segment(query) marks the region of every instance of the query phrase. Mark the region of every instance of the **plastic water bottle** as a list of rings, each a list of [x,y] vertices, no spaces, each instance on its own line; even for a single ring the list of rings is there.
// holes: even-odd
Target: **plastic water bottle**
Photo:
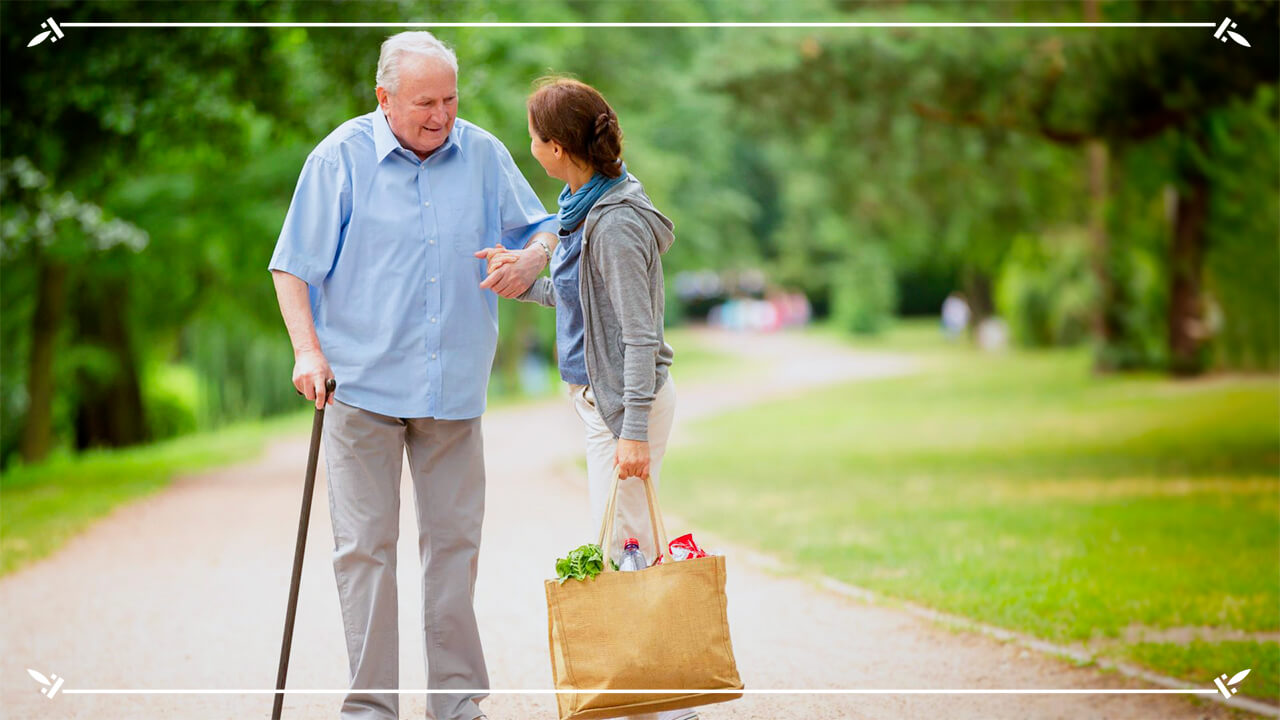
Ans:
[[[637,538],[628,538],[625,543],[624,548],[624,552],[619,563],[619,571],[633,571],[645,569],[648,565],[644,556],[639,549],[639,543]]]

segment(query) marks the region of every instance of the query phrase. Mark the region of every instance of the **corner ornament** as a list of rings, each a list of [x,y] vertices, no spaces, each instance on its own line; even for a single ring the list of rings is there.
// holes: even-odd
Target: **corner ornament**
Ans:
[[[1250,43],[1239,33],[1233,31],[1232,29],[1237,27],[1237,24],[1228,17],[1224,17],[1223,21],[1219,24],[1215,32],[1214,37],[1220,39],[1224,44],[1229,39],[1244,47],[1251,47]]]
[[[52,43],[64,37],[63,31],[51,16],[40,26],[45,30],[37,35],[27,44],[28,48],[41,44],[48,38]]]

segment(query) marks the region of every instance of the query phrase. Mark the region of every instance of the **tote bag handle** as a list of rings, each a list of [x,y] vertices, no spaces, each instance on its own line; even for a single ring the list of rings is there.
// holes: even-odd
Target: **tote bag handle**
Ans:
[[[610,553],[614,528],[617,496],[621,480],[619,467],[615,464],[613,474],[612,485],[598,542],[603,555],[603,572],[611,572]],[[665,564],[671,562],[667,546],[668,541],[656,493],[651,480],[647,478],[643,480],[645,488],[654,539],[658,544],[659,554]]]

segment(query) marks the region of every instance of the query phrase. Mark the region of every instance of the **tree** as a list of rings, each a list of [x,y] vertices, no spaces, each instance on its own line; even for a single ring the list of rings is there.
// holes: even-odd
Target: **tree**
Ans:
[[[245,29],[175,31],[78,30],[55,44],[26,48],[26,34],[8,33],[0,51],[7,71],[2,82],[3,109],[0,112],[6,158],[19,147],[30,168],[58,193],[69,193],[76,204],[103,208],[126,205],[134,184],[155,175],[157,168],[195,167],[243,158],[274,122],[305,124],[306,108],[289,104],[295,65],[288,45],[277,34]],[[63,350],[87,350],[88,362],[79,362],[67,395],[72,402],[77,447],[136,443],[146,438],[137,356],[152,332],[150,313],[138,312],[140,302],[155,308],[184,296],[190,304],[197,301],[190,293],[161,291],[141,302],[154,288],[139,288],[138,277],[169,278],[172,287],[193,278],[182,274],[194,271],[195,262],[164,268],[169,274],[147,273],[144,266],[173,255],[169,236],[152,245],[164,249],[150,254],[123,254],[95,246],[92,234],[77,231],[61,237],[73,225],[55,224],[56,242],[30,242],[22,255],[6,257],[6,282],[28,274],[38,302],[25,313],[10,307],[4,319],[7,337],[28,335],[33,354],[26,384],[26,433],[31,440],[22,445],[25,459],[36,460],[47,451],[53,399],[49,379],[62,363],[56,341],[63,310],[71,315]],[[30,28],[33,34],[50,15],[61,21],[234,20],[260,19],[266,10],[254,3],[187,4],[121,3],[92,6],[73,3],[0,5],[0,20],[9,28]],[[3,198],[6,215],[40,217],[40,193],[21,193]],[[31,328],[25,334],[10,327],[22,322]],[[148,42],[142,44],[135,34],[149,32]],[[64,249],[56,254],[47,250],[52,244]],[[169,229],[181,219],[168,217]],[[86,352],[70,354],[85,361]]]
[[[815,143],[812,135],[883,143],[896,154],[903,150],[896,134],[911,124],[900,116],[906,110],[936,126],[910,138],[917,145],[945,136],[982,145],[982,176],[1014,179],[1029,156],[1008,158],[1012,165],[992,164],[988,152],[1011,146],[1016,135],[1075,149],[1102,140],[1118,159],[1135,148],[1158,141],[1171,148],[1170,178],[1180,195],[1168,261],[1169,302],[1168,327],[1169,366],[1176,372],[1195,372],[1204,366],[1202,277],[1204,252],[1211,232],[1205,218],[1213,193],[1212,158],[1205,130],[1209,117],[1230,104],[1275,86],[1280,77],[1277,65],[1277,3],[1129,3],[1103,8],[1106,20],[1157,21],[1213,20],[1228,14],[1251,38],[1253,48],[1221,44],[1207,29],[1198,36],[1183,28],[1102,31],[966,30],[936,42],[936,30],[903,30],[890,33],[814,33],[786,38],[750,51],[749,60],[719,74],[717,84],[742,101],[763,105],[764,118],[784,118],[806,130],[804,141],[787,143],[793,151]],[[1079,20],[1080,4],[1069,2],[967,6],[967,12],[992,19]],[[999,202],[973,208],[977,217],[1019,223],[1035,214],[1054,215],[1041,189],[1033,190],[1031,207]],[[1124,293],[1107,290],[1099,329],[1107,345],[1125,341],[1108,336],[1135,331],[1123,326]],[[971,158],[922,157],[910,174],[917,178],[953,173]],[[866,169],[866,164],[854,171],[836,169],[827,208],[848,205],[846,189],[836,185]],[[978,180],[943,202],[949,213],[963,212],[965,196],[982,201],[975,191],[990,185]],[[980,254],[1003,255],[1001,240],[981,237],[973,224],[968,229]],[[910,8],[901,19],[938,20],[936,8]],[[956,184],[931,187],[926,197],[949,198]],[[1122,236],[1113,230],[1107,256],[1123,253]],[[878,150],[858,145],[859,153],[874,157]],[[949,133],[964,128],[974,133],[967,138]],[[1125,179],[1112,176],[1111,188]],[[822,152],[806,157],[821,162]]]
[[[1056,41],[1032,60],[1031,71],[1024,74],[1014,101],[995,113],[975,112],[944,96],[941,109],[920,104],[916,109],[924,115],[952,122],[1005,127],[1069,146],[1087,146],[1099,138],[1121,155],[1139,144],[1170,136],[1172,182],[1178,193],[1168,259],[1168,360],[1170,369],[1177,374],[1195,374],[1206,367],[1203,283],[1205,254],[1211,233],[1207,221],[1211,199],[1214,158],[1207,130],[1211,116],[1239,98],[1248,98],[1280,81],[1280,47],[1276,31],[1280,6],[1274,3],[1144,3],[1108,8],[1108,19],[1141,22],[1215,20],[1226,14],[1253,35],[1251,48],[1221,42],[1208,32],[1190,38],[1184,29],[1144,28],[1140,41],[1117,34],[1097,33]],[[1101,327],[1105,347],[1115,343],[1117,308],[1104,306]],[[966,74],[956,79],[960,84],[983,82],[981,77]],[[1103,296],[1115,303],[1114,294]]]
[[[37,288],[29,343],[27,384],[28,411],[21,442],[22,457],[29,462],[42,459],[51,449],[51,413],[54,391],[53,365],[55,342],[63,310],[65,285],[70,267],[83,264],[119,248],[136,251],[144,247],[149,239],[145,232],[124,220],[106,217],[99,206],[79,200],[69,192],[57,193],[50,186],[49,180],[24,157],[0,163],[0,193],[7,201],[0,215],[0,257],[8,263],[18,259],[29,264],[36,278]]]

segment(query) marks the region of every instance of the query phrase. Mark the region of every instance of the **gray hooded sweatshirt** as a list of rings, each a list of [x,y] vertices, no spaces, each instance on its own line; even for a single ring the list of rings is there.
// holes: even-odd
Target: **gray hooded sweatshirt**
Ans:
[[[584,316],[584,353],[587,372],[599,412],[616,437],[647,442],[649,412],[658,390],[666,382],[674,351],[664,341],[664,282],[661,257],[674,243],[673,223],[655,208],[638,180],[630,176],[601,196],[585,217],[580,260],[580,293]],[[517,299],[554,307],[555,293],[550,279],[543,276]]]

